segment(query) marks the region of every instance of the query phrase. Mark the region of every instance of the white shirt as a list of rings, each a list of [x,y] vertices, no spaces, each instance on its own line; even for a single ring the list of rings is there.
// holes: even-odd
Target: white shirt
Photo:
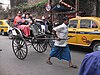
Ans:
[[[61,39],[67,39],[68,35],[68,29],[66,25],[66,24],[63,23],[63,24],[53,28],[54,31],[55,29],[57,36]],[[56,46],[65,47],[67,44],[67,40],[59,40],[61,41],[56,40],[55,41],[54,45]]]

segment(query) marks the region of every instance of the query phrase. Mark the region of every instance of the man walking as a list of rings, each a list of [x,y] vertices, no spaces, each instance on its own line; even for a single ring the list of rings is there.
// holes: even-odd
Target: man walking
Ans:
[[[63,59],[68,61],[69,63],[69,67],[72,68],[77,68],[77,66],[72,64],[70,52],[69,48],[67,44],[67,40],[60,40],[63,39],[67,39],[68,37],[68,27],[69,21],[68,17],[64,17],[66,18],[63,18],[63,24],[60,25],[54,28],[53,29],[53,30],[55,33],[57,40],[56,39],[53,47],[50,53],[50,55],[47,61],[48,64],[51,65],[52,65],[52,62],[50,61],[51,57],[55,57],[59,59],[59,60]]]

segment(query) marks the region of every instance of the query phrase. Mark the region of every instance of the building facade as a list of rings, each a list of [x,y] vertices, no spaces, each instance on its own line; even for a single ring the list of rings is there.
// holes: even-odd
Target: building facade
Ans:
[[[0,2],[0,7],[1,5],[3,9],[6,10],[11,8],[10,4],[10,0],[3,0],[1,1]]]
[[[100,6],[99,5],[100,1],[98,0],[81,0],[83,1],[79,1],[79,11],[84,11],[86,14],[86,16],[100,16],[99,11],[100,13]]]

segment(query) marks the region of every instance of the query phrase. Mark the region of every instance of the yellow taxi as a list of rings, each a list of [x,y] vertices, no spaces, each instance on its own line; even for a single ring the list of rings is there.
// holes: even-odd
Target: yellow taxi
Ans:
[[[7,35],[7,30],[8,32],[9,25],[7,20],[0,20],[0,31],[1,35],[4,35],[2,36]]]
[[[77,45],[82,46],[86,46],[92,48],[93,51],[100,50],[100,18],[98,17],[78,17],[70,19],[69,24],[69,26],[68,30],[69,32],[68,36],[71,37],[73,37],[68,40],[68,44]]]

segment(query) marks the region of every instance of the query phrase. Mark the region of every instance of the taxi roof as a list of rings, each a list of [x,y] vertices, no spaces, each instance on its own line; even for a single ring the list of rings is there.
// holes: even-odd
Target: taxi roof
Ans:
[[[0,20],[1,21],[9,21],[5,19],[6,20]]]
[[[70,21],[73,20],[77,20],[86,19],[94,21],[99,25],[100,25],[100,18],[98,17],[77,17],[75,18],[71,18]]]
[[[100,18],[98,17],[93,17],[95,16],[91,17],[83,17],[77,16],[76,18],[72,18],[69,20],[80,19],[90,19],[99,20],[100,22]]]

